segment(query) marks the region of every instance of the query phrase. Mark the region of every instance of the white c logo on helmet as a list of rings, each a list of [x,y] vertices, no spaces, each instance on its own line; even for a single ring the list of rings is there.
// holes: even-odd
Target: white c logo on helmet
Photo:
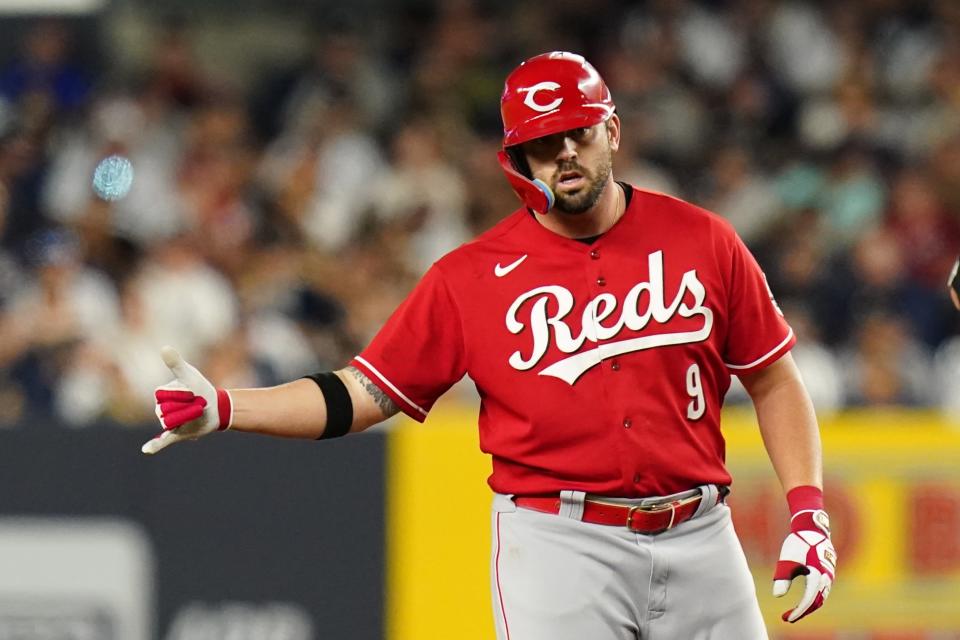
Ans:
[[[527,88],[520,88],[519,91],[528,93],[523,101],[525,105],[534,110],[540,112],[547,112],[556,109],[563,101],[563,97],[558,97],[548,104],[540,104],[535,100],[535,96],[538,91],[545,90],[555,91],[561,87],[558,83],[550,81],[544,81]]]

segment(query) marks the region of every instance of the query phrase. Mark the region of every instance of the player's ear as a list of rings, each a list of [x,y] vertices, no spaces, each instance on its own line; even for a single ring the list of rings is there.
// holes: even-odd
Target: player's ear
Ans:
[[[612,151],[616,152],[618,150],[619,146],[621,131],[620,126],[620,120],[617,114],[613,113],[607,120],[605,124],[605,128],[608,138],[609,145]]]

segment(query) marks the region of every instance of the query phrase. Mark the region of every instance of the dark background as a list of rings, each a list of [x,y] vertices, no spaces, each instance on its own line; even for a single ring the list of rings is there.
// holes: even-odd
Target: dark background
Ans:
[[[375,434],[315,445],[227,434],[213,442],[200,442],[148,459],[139,451],[143,436],[105,428],[94,432],[47,432],[27,430],[0,432],[0,512],[7,516],[118,516],[138,522],[150,534],[156,565],[158,637],[165,637],[174,614],[187,603],[235,601],[253,603],[286,602],[300,604],[312,617],[316,638],[383,638],[384,530],[384,436]]]

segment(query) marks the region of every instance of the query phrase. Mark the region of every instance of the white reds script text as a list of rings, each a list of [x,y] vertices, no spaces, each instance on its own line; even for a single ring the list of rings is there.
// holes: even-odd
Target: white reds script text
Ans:
[[[565,320],[575,306],[573,294],[564,286],[552,285],[538,287],[520,295],[511,305],[506,316],[506,325],[511,334],[520,334],[529,326],[534,345],[528,355],[518,350],[509,357],[509,365],[521,372],[534,368],[546,354],[551,340],[562,353],[574,355],[560,360],[539,371],[539,375],[556,377],[572,385],[583,373],[606,359],[632,352],[663,346],[700,342],[709,338],[713,324],[713,312],[705,306],[706,290],[697,277],[695,268],[684,273],[679,289],[668,304],[664,294],[663,253],[658,251],[648,255],[649,282],[638,282],[625,296],[616,321],[605,324],[618,311],[619,301],[613,294],[603,293],[590,300],[583,309],[580,334],[575,336]],[[611,342],[625,327],[633,332],[643,330],[652,322],[665,326],[676,314],[684,318],[703,317],[702,327],[692,331],[658,333]],[[529,319],[527,324],[517,317],[522,308],[529,308]],[[641,295],[647,293],[646,308],[640,309]],[[548,305],[552,301],[555,312],[548,316]],[[581,351],[586,342],[598,345]],[[684,301],[689,293],[693,303]]]

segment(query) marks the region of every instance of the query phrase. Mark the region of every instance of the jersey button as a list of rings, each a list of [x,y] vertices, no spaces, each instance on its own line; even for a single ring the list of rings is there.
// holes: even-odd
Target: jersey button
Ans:
[[[623,424],[624,428],[629,429],[632,427],[632,421],[630,418],[626,418],[623,420]]]
[[[611,363],[611,369],[614,371],[619,371],[620,369],[620,364],[618,360],[613,360]]]
[[[602,286],[601,287],[606,285],[606,281],[604,277],[600,276],[601,277],[598,277],[596,282],[598,286]]]
[[[590,251],[590,257],[595,260],[600,258],[600,253],[598,249],[594,249]]]

